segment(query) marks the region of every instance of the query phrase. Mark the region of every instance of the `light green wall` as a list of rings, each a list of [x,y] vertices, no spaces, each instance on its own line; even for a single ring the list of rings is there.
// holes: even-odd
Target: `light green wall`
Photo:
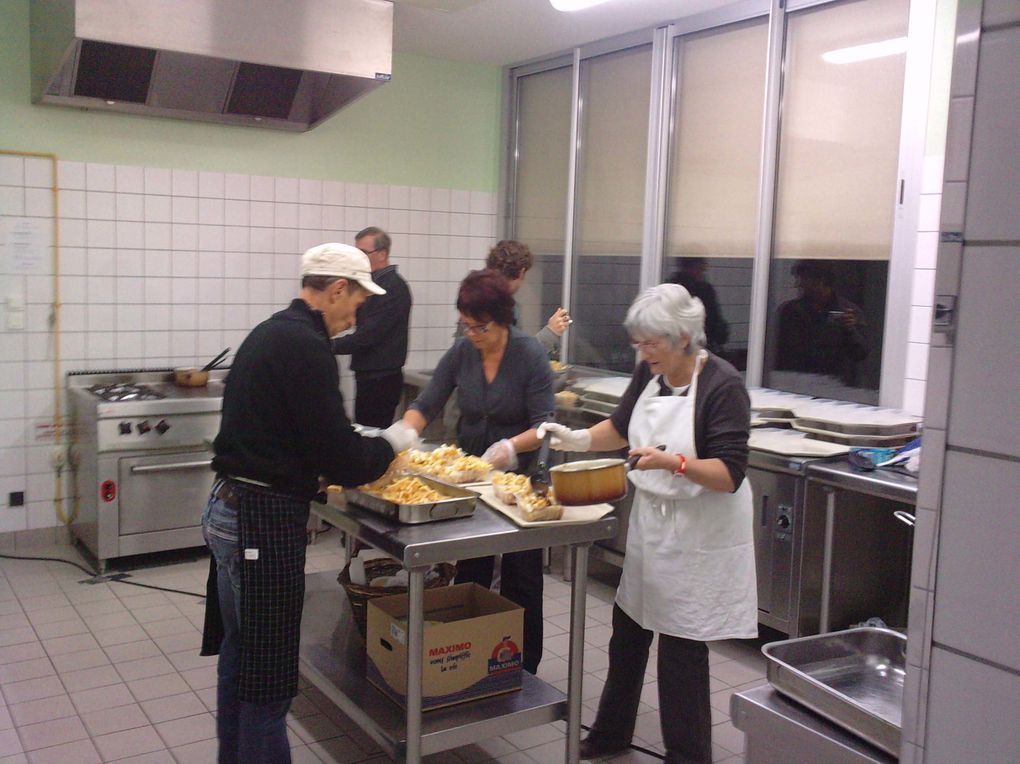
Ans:
[[[370,93],[308,133],[293,134],[274,130],[214,125],[177,120],[151,118],[31,104],[30,91],[29,0],[0,0],[0,149],[49,152],[69,160],[391,184],[496,191],[499,173],[499,141],[502,79],[500,68],[405,55],[394,55],[393,80]]]

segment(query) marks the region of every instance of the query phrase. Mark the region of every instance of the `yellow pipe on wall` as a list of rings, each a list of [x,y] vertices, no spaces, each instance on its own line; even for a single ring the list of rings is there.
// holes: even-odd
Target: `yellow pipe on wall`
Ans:
[[[60,366],[60,263],[58,157],[53,153],[18,151],[0,149],[0,155],[48,159],[51,165],[52,223],[52,241],[53,297],[50,322],[53,335],[53,353],[54,437],[55,445],[59,447],[63,445],[62,393]],[[54,507],[58,518],[65,526],[73,522],[77,514],[77,505],[74,505],[72,514],[68,517],[63,510],[63,500],[62,469],[58,469],[55,481]]]

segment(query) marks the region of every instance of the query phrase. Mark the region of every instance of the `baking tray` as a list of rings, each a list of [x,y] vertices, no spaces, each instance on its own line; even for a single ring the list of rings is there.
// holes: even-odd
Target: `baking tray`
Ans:
[[[517,506],[507,504],[496,497],[492,485],[488,484],[479,488],[479,496],[483,502],[506,516],[521,527],[537,527],[557,525],[583,524],[597,521],[614,510],[614,506],[607,503],[591,505],[564,506],[563,517],[558,520],[546,520],[540,521],[528,520]]]
[[[861,627],[836,632],[769,643],[761,647],[767,661],[767,679],[776,690],[894,756],[900,755],[901,721],[905,669],[906,637],[893,630],[870,627]]]
[[[842,455],[849,452],[850,446],[809,438],[802,434],[789,429],[779,429],[770,427],[752,429],[749,436],[748,445],[750,449],[758,451],[765,451],[787,456],[794,456],[824,458]]]
[[[469,516],[473,514],[478,496],[477,492],[463,487],[449,484],[424,476],[416,476],[425,484],[439,491],[449,498],[438,501],[418,504],[398,504],[359,489],[345,489],[345,496],[349,503],[404,524],[417,524]]]
[[[833,420],[807,417],[796,418],[797,423],[803,426],[823,431],[856,436],[899,436],[908,435],[915,437],[918,430],[918,422],[901,421],[893,423],[843,422]]]
[[[589,393],[579,397],[579,405],[582,409],[591,413],[596,413],[606,415],[611,415],[619,406],[619,401],[604,401],[591,397]]]
[[[805,420],[795,419],[792,425],[794,430],[808,434],[815,439],[857,447],[898,447],[904,445],[917,437],[916,433],[892,435],[856,435],[837,432],[826,429],[818,429],[801,423]]]

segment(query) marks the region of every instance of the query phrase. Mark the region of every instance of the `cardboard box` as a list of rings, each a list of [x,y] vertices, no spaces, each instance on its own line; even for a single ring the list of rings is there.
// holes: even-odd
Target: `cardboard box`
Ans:
[[[424,590],[424,616],[425,620],[422,681],[422,709],[426,710],[520,689],[523,635],[523,609],[514,603],[473,583]],[[370,600],[367,609],[367,678],[392,700],[402,706],[406,705],[407,620],[408,597],[404,594]]]

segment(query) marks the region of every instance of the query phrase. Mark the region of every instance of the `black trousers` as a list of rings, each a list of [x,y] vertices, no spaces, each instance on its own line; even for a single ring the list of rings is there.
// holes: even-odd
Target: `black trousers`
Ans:
[[[660,634],[657,665],[660,715],[667,764],[712,764],[708,647],[704,642]],[[613,631],[609,647],[610,662],[608,675],[590,735],[601,749],[610,750],[624,747],[632,741],[653,632],[643,628],[614,604]]]
[[[393,424],[395,412],[403,389],[403,377],[401,369],[394,372],[355,372],[356,389],[355,404],[355,422],[369,427],[386,428]]]
[[[535,675],[542,656],[543,630],[543,594],[542,549],[506,553],[502,557],[500,591],[501,595],[524,608],[523,669]],[[487,589],[491,587],[494,571],[494,556],[457,561],[456,583],[476,583]]]

